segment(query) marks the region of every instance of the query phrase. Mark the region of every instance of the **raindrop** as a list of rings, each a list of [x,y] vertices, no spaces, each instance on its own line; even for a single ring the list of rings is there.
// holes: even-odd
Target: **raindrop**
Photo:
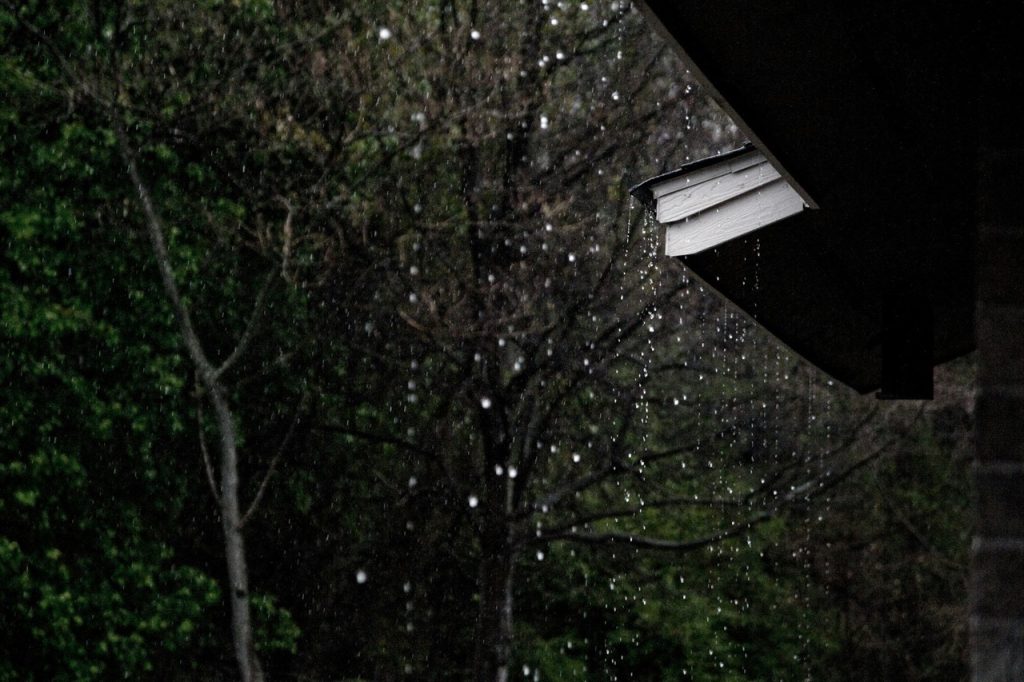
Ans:
[[[543,560],[545,556],[543,551],[539,550],[536,553],[536,557],[538,561],[542,561]]]
[[[516,467],[512,466],[511,465],[508,469],[508,474],[509,478],[514,479],[517,477],[518,472]]]
[[[380,40],[383,41],[389,40],[393,35],[392,31],[386,27],[380,27],[378,34]]]
[[[475,41],[480,39],[481,35],[479,31],[475,29],[473,29],[470,34],[471,39]]]
[[[367,573],[361,569],[356,572],[356,580],[358,584],[365,584],[368,578]]]
[[[468,499],[468,503],[471,508],[475,508],[479,505],[479,500],[477,496],[473,495],[469,495]]]
[[[492,403],[491,399],[487,397],[483,397],[480,401],[482,409],[490,409]]]

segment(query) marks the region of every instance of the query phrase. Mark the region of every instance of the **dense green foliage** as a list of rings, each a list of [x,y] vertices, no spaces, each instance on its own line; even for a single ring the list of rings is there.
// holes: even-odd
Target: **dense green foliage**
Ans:
[[[122,205],[123,184],[97,182],[118,174],[110,136],[73,121],[56,123],[37,113],[54,102],[20,80],[8,61],[0,75],[4,88],[21,106],[4,108],[1,184],[4,245],[0,289],[2,301],[2,375],[5,388],[0,414],[4,426],[0,472],[4,492],[0,502],[0,587],[4,609],[0,649],[0,677],[19,680],[30,671],[40,679],[101,677],[152,672],[165,658],[187,666],[177,655],[211,642],[210,608],[219,601],[217,581],[201,569],[182,563],[165,529],[188,515],[184,506],[191,481],[187,465],[171,454],[184,443],[183,375],[172,330],[153,285],[144,250],[129,247],[137,240],[110,218]]]
[[[267,675],[308,679],[467,679],[497,637],[487,623],[487,583],[507,556],[513,609],[512,676],[547,680],[963,679],[963,591],[967,529],[964,449],[970,425],[969,366],[945,372],[948,388],[932,406],[873,407],[783,352],[656,252],[655,233],[624,195],[628,182],[735,142],[736,131],[707,102],[625,3],[352,2],[340,9],[301,3],[0,2],[0,679],[234,678],[220,519],[200,446],[218,437],[160,278],[116,132],[122,127],[164,221],[173,269],[206,350],[218,361],[230,356],[257,308],[252,344],[227,376],[239,431],[243,498],[259,501],[246,528],[257,651]]]

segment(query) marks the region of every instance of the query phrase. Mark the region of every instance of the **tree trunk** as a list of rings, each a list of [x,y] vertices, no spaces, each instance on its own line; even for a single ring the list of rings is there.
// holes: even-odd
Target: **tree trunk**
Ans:
[[[165,292],[171,304],[184,344],[214,407],[219,435],[221,480],[220,503],[229,584],[234,648],[242,682],[262,682],[263,676],[254,650],[248,590],[248,576],[239,499],[239,485],[236,424],[218,376],[218,371],[208,359],[178,289],[164,235],[164,226],[139,171],[130,144],[121,124],[118,112],[113,112],[112,121],[122,154],[145,215],[147,230]],[[234,354],[219,371],[223,371],[235,358]],[[238,353],[243,349],[244,343],[239,343]]]
[[[512,585],[514,568],[514,554],[508,539],[508,528],[482,542],[482,554],[479,571],[479,586],[480,596],[478,616],[474,679],[478,682],[508,682],[512,647],[513,603]]]
[[[248,587],[248,574],[243,533],[241,525],[242,518],[239,500],[239,482],[235,426],[233,416],[225,398],[216,382],[211,382],[211,399],[216,413],[221,450],[220,473],[221,478],[220,501],[229,587],[229,594],[235,655],[243,682],[259,682],[263,677],[254,649]]]

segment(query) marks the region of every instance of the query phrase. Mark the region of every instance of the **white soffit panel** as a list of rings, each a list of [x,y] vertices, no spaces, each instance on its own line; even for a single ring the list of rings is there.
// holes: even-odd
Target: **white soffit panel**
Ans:
[[[650,188],[656,204],[657,220],[666,225],[666,256],[692,255],[800,212],[805,208],[805,202],[758,150],[752,150],[748,153],[671,178]]]

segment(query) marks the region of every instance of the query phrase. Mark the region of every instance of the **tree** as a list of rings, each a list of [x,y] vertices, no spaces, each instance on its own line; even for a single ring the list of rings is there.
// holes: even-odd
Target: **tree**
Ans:
[[[36,40],[20,32],[7,13],[0,11],[0,86],[5,94],[0,110],[3,139],[0,143],[0,297],[4,301],[0,326],[3,436],[0,452],[0,679],[94,679],[116,675],[145,676],[169,664],[186,674],[195,659],[209,652],[213,636],[208,614],[221,597],[217,582],[202,568],[182,561],[169,530],[189,513],[186,476],[167,455],[186,440],[179,366],[173,351],[173,333],[154,304],[139,252],[123,247],[133,243],[131,232],[120,228],[121,194],[103,179],[118,175],[119,163],[110,138],[69,114],[52,65],[37,65],[24,57]]]
[[[243,532],[245,524],[256,511],[282,451],[286,449],[302,407],[296,414],[246,508],[242,503],[238,453],[239,440],[237,411],[224,376],[238,365],[252,345],[275,276],[286,269],[271,260],[271,268],[255,298],[254,308],[232,349],[214,362],[191,313],[191,306],[180,289],[169,243],[169,234],[139,162],[137,145],[129,138],[128,127],[154,127],[166,134],[175,134],[164,126],[168,119],[181,121],[180,92],[152,92],[167,85],[149,71],[155,64],[145,42],[175,40],[164,22],[181,17],[162,6],[138,7],[125,2],[87,9],[74,5],[53,10],[36,7],[21,8],[5,3],[20,32],[38,42],[28,55],[49,78],[63,82],[68,108],[84,110],[78,115],[89,119],[115,142],[144,215],[143,221],[166,298],[177,322],[179,339],[194,367],[199,415],[199,439],[213,496],[219,504],[229,581],[226,593],[231,608],[236,657],[243,680],[260,679],[262,675],[254,648],[247,563]],[[223,13],[211,8],[192,28],[199,33],[224,27],[217,20],[229,21],[258,30],[262,25],[258,11]],[[201,404],[206,399],[214,407],[220,475],[217,483],[207,455]],[[159,143],[152,146],[162,167],[178,161],[175,152]],[[202,185],[202,162],[187,167],[196,185]],[[42,25],[58,17],[71,23],[49,32]],[[208,194],[188,198],[200,205],[211,199]],[[287,233],[291,219],[290,208],[283,227]],[[186,84],[196,74],[188,72],[181,81]],[[213,224],[217,218],[207,209],[207,216]],[[182,194],[172,197],[180,203]]]
[[[426,4],[423,14],[389,18],[378,28],[379,51],[388,58],[399,95],[385,98],[374,116],[397,140],[416,141],[361,193],[332,190],[345,221],[323,211],[325,253],[341,254],[315,274],[323,335],[339,338],[342,408],[318,429],[377,444],[404,463],[395,469],[393,508],[406,504],[449,517],[453,545],[476,556],[476,644],[472,675],[477,679],[507,679],[512,658],[515,564],[559,541],[685,552],[743,534],[792,503],[806,503],[867,460],[854,458],[842,465],[818,452],[783,461],[763,461],[765,448],[730,431],[705,431],[706,418],[750,408],[749,368],[713,382],[701,351],[678,343],[679,331],[706,317],[689,278],[676,263],[655,261],[655,238],[639,210],[631,213],[621,169],[646,174],[641,150],[654,139],[679,158],[692,138],[663,126],[686,120],[698,106],[693,85],[668,86],[672,62],[664,47],[646,41],[646,29],[623,3],[593,8],[534,3],[511,7],[453,3]],[[657,508],[704,509],[678,537],[653,537],[642,531],[644,513]],[[735,470],[727,476],[679,468],[706,451],[715,464]],[[701,395],[701,414],[678,402],[705,381],[715,387]],[[721,483],[722,495],[705,495],[709,476]],[[613,531],[611,524],[625,517],[642,523]],[[719,353],[737,350],[739,339],[728,339]],[[778,444],[800,453],[803,442]]]

